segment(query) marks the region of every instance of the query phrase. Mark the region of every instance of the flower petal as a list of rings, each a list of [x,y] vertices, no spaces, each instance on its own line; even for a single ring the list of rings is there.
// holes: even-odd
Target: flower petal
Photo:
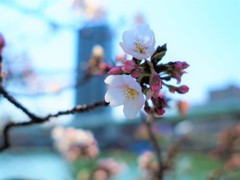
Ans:
[[[129,31],[125,31],[122,36],[122,38],[125,45],[126,43],[126,46],[130,47],[134,44],[134,40],[133,36],[135,36],[135,34],[134,30],[127,30]]]
[[[110,90],[109,88],[105,95],[105,100],[106,102],[110,102],[110,106],[116,107],[117,106],[123,105],[124,103],[124,92],[122,88],[111,88]]]
[[[136,117],[138,113],[142,108],[144,104],[144,98],[143,94],[140,94],[139,97],[138,97],[131,101],[126,101],[124,105],[123,112],[126,118],[128,119],[132,119],[136,118]]]
[[[122,80],[124,83],[124,84],[128,85],[128,86],[132,84],[136,84],[136,80],[129,75],[122,75]]]
[[[109,75],[104,81],[105,83],[110,85],[111,86],[120,86],[124,85],[124,83],[122,79],[122,75]]]

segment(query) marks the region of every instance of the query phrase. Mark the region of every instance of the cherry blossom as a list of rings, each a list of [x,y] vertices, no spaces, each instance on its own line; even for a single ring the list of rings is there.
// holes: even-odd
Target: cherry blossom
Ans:
[[[90,131],[84,130],[83,129],[65,128],[60,126],[56,126],[52,131],[52,137],[54,140],[54,144],[57,149],[66,159],[70,161],[74,161],[81,157],[92,158],[96,158],[99,153],[99,151],[97,143],[93,135]]]
[[[123,42],[120,42],[120,45],[124,51],[128,54],[132,55],[135,58],[141,60],[141,59],[145,59],[149,57],[154,53],[155,49],[154,50],[155,42],[155,37],[154,32],[150,29],[148,25],[144,24],[143,24],[136,26],[136,29],[129,30],[124,32],[122,36]]]
[[[110,75],[105,79],[105,83],[109,85],[109,88],[105,95],[105,101],[110,103],[110,105],[114,107],[122,105],[124,105],[123,110],[124,116],[128,119],[132,119],[136,117],[138,113],[142,108],[145,102],[143,92],[142,94],[141,86],[136,81],[136,80],[129,75]]]

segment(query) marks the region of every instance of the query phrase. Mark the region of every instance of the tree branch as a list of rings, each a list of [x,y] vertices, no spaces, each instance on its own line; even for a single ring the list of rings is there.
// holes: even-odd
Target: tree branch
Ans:
[[[9,95],[7,91],[1,86],[0,87],[0,94],[1,94],[11,103],[16,107],[21,110],[33,121],[38,121],[40,120],[37,116],[32,113],[26,108],[16,100],[13,96]]]
[[[105,102],[106,101],[97,102],[93,104],[87,105],[78,105],[69,110],[60,111],[54,114],[50,114],[44,117],[39,117],[32,113],[25,107],[12,96],[8,94],[8,93],[1,85],[0,88],[0,94],[2,94],[4,98],[5,98],[16,107],[25,113],[30,119],[31,120],[26,122],[16,123],[10,122],[10,123],[6,125],[3,131],[3,144],[1,148],[0,146],[0,152],[6,149],[10,146],[9,137],[9,132],[12,127],[23,126],[27,126],[35,124],[43,123],[47,121],[51,118],[56,117],[60,117],[58,116],[73,114],[86,112],[97,108],[100,107],[108,106],[109,103]]]
[[[164,165],[162,157],[162,151],[160,146],[152,130],[152,123],[154,119],[154,117],[155,116],[151,115],[146,116],[148,117],[142,118],[142,121],[146,128],[151,142],[152,142],[153,147],[155,151],[158,163],[158,171],[156,175],[158,179],[158,180],[162,180],[164,176]]]

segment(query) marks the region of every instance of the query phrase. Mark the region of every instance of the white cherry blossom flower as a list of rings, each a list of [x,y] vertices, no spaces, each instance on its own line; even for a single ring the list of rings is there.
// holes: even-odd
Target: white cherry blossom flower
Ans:
[[[109,88],[105,95],[105,101],[110,103],[110,106],[116,107],[117,106],[124,105],[123,110],[124,115],[127,119],[131,119],[135,118],[143,106],[145,101],[144,96],[142,92],[141,87],[136,81],[136,80],[129,75],[110,75],[105,79],[105,83],[109,85]]]
[[[142,25],[138,25],[136,29],[129,30],[124,32],[122,36],[123,42],[120,42],[120,45],[125,52],[131,55],[135,58],[141,60],[141,59],[145,59],[149,57],[154,53],[155,49],[154,50],[155,42],[155,37],[154,32],[150,29],[148,25],[144,24],[140,24]]]

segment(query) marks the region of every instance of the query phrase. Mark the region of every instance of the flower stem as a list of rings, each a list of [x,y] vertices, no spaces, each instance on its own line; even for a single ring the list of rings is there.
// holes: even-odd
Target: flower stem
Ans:
[[[155,151],[158,163],[158,170],[156,176],[158,180],[162,180],[164,176],[164,166],[162,156],[162,151],[160,146],[153,131],[152,130],[152,123],[154,118],[153,115],[148,115],[147,118],[142,118],[143,124],[144,124],[146,128],[151,142]]]

